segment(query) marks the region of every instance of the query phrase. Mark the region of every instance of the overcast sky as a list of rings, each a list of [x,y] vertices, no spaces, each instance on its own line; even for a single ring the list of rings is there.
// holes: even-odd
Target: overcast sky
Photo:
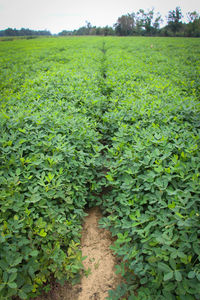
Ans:
[[[154,7],[155,11],[159,11],[162,15],[164,19],[169,10],[173,9],[177,6],[181,7],[183,14],[187,12],[196,10],[200,13],[200,1],[196,0],[184,0],[180,1],[174,0],[141,0],[137,1],[131,0],[0,0],[0,30],[8,28],[8,27],[20,29],[22,27],[38,30],[41,29],[47,29],[54,33],[58,33],[64,29],[69,30],[76,29],[82,26],[85,26],[85,20],[89,21],[94,26],[105,26],[107,25],[112,26],[122,14],[125,14],[138,11],[141,8],[146,9]]]

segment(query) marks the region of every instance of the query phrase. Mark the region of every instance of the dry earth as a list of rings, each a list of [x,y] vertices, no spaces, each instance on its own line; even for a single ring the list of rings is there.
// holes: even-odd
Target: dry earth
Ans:
[[[112,243],[112,240],[110,232],[104,229],[99,228],[98,222],[102,215],[99,208],[95,207],[87,211],[88,215],[85,219],[83,226],[82,236],[81,241],[81,248],[83,257],[88,256],[83,262],[85,269],[88,270],[88,276],[83,276],[80,284],[73,286],[67,284],[62,287],[58,285],[54,285],[52,289],[48,294],[38,298],[35,300],[105,300],[108,295],[108,290],[116,287],[120,280],[119,276],[115,274],[114,267],[116,263],[116,259],[112,252],[109,248]]]

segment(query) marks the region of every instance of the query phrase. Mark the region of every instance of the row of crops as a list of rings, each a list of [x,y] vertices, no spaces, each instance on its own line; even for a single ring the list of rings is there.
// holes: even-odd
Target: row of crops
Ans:
[[[39,294],[43,288],[47,289],[52,277],[62,284],[66,280],[74,282],[83,267],[80,246],[81,223],[85,215],[85,208],[99,205],[104,215],[100,222],[102,227],[109,229],[116,240],[112,247],[120,262],[116,270],[125,278],[115,291],[110,291],[109,298],[115,300],[125,298],[131,300],[171,299],[186,300],[200,299],[200,161],[199,144],[200,140],[199,77],[199,40],[193,39],[71,37],[13,41],[0,44],[1,61],[0,84],[1,95],[0,178],[0,299],[10,299],[17,296],[22,299],[29,299]]]

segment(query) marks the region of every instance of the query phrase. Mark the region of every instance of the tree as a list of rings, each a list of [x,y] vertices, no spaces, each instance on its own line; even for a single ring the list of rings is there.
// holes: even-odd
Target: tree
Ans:
[[[137,28],[140,32],[142,28],[143,29],[143,31],[144,29],[148,36],[152,31],[152,20],[154,16],[154,10],[149,10],[146,12],[142,9],[141,9],[137,12],[136,17],[137,15],[137,22],[136,20]]]
[[[172,30],[173,34],[175,34],[181,29],[182,25],[182,24],[181,20],[183,16],[181,10],[180,6],[175,8],[177,9],[169,11],[167,20],[168,22],[168,26],[170,30],[171,28],[171,32]]]
[[[159,30],[160,26],[160,25],[163,21],[161,14],[158,12],[156,15],[155,19],[153,23],[153,25],[154,33],[155,33]]]
[[[86,27],[88,31],[88,33],[86,34],[90,35],[92,27],[92,24],[88,21],[86,21]]]
[[[187,18],[190,24],[191,23],[192,23],[196,20],[200,18],[200,16],[198,12],[194,11],[192,12],[188,12],[187,14]]]
[[[143,9],[140,9],[136,14],[136,23],[135,21],[136,25],[136,29],[137,33],[141,34],[141,33],[144,29],[144,17],[145,13]]]
[[[135,14],[133,13],[131,14],[123,15],[120,17],[118,19],[116,24],[114,24],[115,30],[117,35],[123,36],[124,35],[131,35],[135,26]]]
[[[115,33],[112,27],[106,26],[102,28],[102,34],[105,36],[112,35],[116,34]]]
[[[17,34],[16,33],[16,29],[8,28],[4,30],[4,35],[7,36],[16,36]]]
[[[60,36],[66,36],[71,35],[74,33],[71,31],[64,30],[61,32],[57,34]]]
[[[155,15],[154,9],[149,10],[145,11],[142,9],[140,9],[136,14],[136,25],[137,31],[138,33],[142,33],[148,35],[156,34],[158,31],[160,24],[162,21],[162,19],[160,13],[158,13]]]
[[[195,37],[200,37],[200,15],[195,11],[191,12],[189,12],[187,13],[187,17],[189,22],[186,26],[186,36]]]

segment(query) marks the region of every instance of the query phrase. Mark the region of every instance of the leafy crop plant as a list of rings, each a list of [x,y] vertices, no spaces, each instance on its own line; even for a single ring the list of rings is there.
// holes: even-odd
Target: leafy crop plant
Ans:
[[[199,81],[199,65],[200,51],[198,39],[89,37],[70,37],[27,40],[17,40],[0,42],[1,64],[0,85],[1,97],[0,126],[1,130],[0,147],[0,299],[29,299],[38,295],[44,287],[47,291],[52,278],[62,283],[66,280],[75,282],[82,268],[82,258],[80,250],[80,235],[86,206],[100,205],[104,215],[100,223],[102,227],[110,229],[115,241],[111,248],[120,260],[117,270],[123,277],[122,284],[114,291],[109,291],[109,299],[164,300],[200,300],[200,218],[199,185],[200,163],[199,144],[200,140]]]

